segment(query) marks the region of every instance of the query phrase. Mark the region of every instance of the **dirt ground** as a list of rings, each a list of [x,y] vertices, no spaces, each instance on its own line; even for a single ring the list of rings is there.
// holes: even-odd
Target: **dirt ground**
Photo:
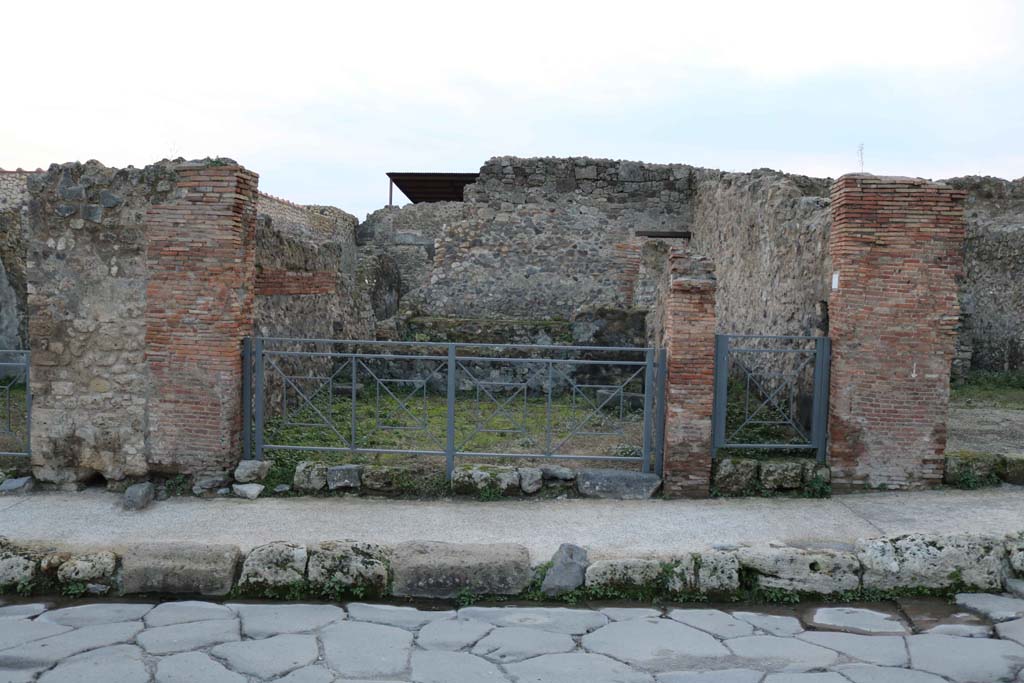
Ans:
[[[953,404],[950,408],[947,452],[966,451],[986,452],[1006,455],[1017,454],[1024,455],[1024,410],[989,407],[971,407]]]

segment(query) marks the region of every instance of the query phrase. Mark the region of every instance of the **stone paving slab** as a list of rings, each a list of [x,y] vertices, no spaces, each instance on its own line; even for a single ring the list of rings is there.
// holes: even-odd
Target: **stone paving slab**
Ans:
[[[838,495],[826,500],[796,499],[753,499],[612,501],[600,500],[458,502],[456,515],[449,501],[409,501],[360,498],[276,498],[259,500],[174,498],[154,504],[143,516],[121,510],[119,495],[94,489],[76,493],[41,492],[0,506],[0,527],[13,542],[44,542],[88,549],[112,544],[107,529],[118,528],[115,551],[150,541],[236,544],[244,550],[284,538],[309,545],[334,537],[341,528],[348,539],[392,545],[410,541],[436,540],[463,543],[512,543],[526,546],[532,558],[549,558],[562,542],[586,547],[592,559],[675,554],[719,545],[760,544],[772,539],[792,546],[817,542],[852,543],[858,539],[913,532],[1006,534],[1024,529],[1021,487],[1008,486],[982,491],[886,492]],[[766,539],[764,519],[771,519],[770,534]]]
[[[96,603],[51,610],[7,605],[10,616],[0,621],[0,683],[385,683],[854,683],[989,683],[1024,680],[1024,618],[1000,622],[987,636],[892,633],[891,605],[830,605],[820,626],[796,620],[797,608],[740,605],[662,610],[638,607],[469,607],[458,610],[423,610],[407,606],[354,603],[346,605],[229,604],[185,601],[164,603]],[[247,613],[260,617],[252,636],[240,627]],[[922,598],[917,606],[924,614],[942,611]],[[105,623],[107,619],[137,615],[137,621]],[[884,633],[863,633],[865,627],[876,627]],[[812,616],[815,608],[798,610]]]

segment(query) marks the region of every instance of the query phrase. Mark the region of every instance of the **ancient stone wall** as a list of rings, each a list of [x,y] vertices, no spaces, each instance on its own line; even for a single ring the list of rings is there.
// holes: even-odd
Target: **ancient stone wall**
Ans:
[[[829,248],[835,274],[830,309],[832,356],[829,423],[829,452],[833,486],[909,488],[941,483],[943,474],[950,373],[959,314],[959,281],[963,274],[963,193],[945,185],[919,179],[882,177],[859,174],[840,177],[832,188],[833,225]]]
[[[962,327],[958,340],[957,371],[962,372],[968,368],[993,371],[1011,371],[1024,369],[1024,178],[1012,181],[989,177],[963,177],[943,181],[967,193],[965,204],[966,239],[965,252],[965,280],[961,289]]]
[[[28,322],[27,317],[26,264],[27,250],[25,241],[28,219],[28,181],[30,174],[25,172],[0,170],[0,349],[27,349]]]
[[[70,483],[100,475],[109,480],[144,476],[152,471],[195,473],[226,470],[238,456],[241,419],[241,339],[252,330],[256,176],[226,159],[201,162],[163,162],[143,168],[112,169],[95,162],[56,165],[30,181],[28,283],[33,400],[32,451],[34,474],[45,482]]]

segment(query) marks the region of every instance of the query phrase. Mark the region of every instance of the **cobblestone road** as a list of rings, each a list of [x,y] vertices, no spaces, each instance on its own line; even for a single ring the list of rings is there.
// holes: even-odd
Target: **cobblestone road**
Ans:
[[[81,683],[244,683],[256,681],[319,683],[346,681],[617,683],[911,683],[1024,681],[1024,601],[1008,596],[962,596],[962,608],[925,600],[857,607],[647,609],[632,607],[585,609],[530,607],[469,607],[454,611],[423,611],[410,607],[363,604],[222,604],[192,601],[153,604],[105,602],[50,609],[43,602],[0,605],[0,682]]]

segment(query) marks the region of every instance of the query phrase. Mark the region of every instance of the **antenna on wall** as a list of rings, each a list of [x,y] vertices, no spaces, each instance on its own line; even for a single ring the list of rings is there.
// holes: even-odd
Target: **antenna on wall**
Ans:
[[[864,144],[860,143],[857,148],[858,152],[858,157],[861,174],[864,172]]]

